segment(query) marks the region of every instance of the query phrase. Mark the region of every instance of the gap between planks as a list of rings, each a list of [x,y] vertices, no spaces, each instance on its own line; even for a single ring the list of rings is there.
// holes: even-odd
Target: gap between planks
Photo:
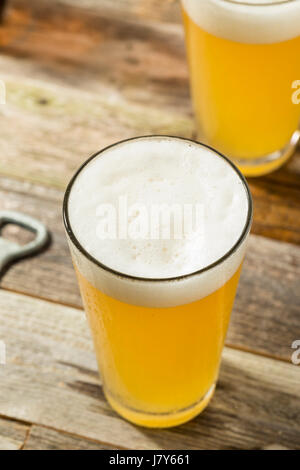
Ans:
[[[93,443],[110,447],[113,449],[114,448],[110,443],[95,439],[87,437],[78,433],[74,433],[68,432],[52,426],[48,426],[40,424],[37,422],[26,421],[11,417],[6,415],[0,414],[0,419],[14,423],[22,425],[28,426],[25,437],[24,441],[21,445],[19,450],[23,450],[27,443],[30,438],[30,435],[33,428],[34,427],[45,429],[56,432],[60,434],[77,438]],[[118,446],[118,449],[123,450],[130,450],[126,447]]]
[[[69,86],[68,81],[64,82],[64,85],[68,85],[62,87],[60,82],[58,81],[60,84],[59,86],[53,85],[50,86],[49,81],[49,75],[47,75],[47,79],[39,74],[42,72],[38,68],[39,60],[36,60],[42,57],[42,53],[45,49],[41,50],[33,51],[32,50],[33,58],[31,56],[29,51],[30,41],[29,42],[29,46],[27,43],[27,50],[25,46],[25,49],[28,55],[27,58],[22,64],[28,64],[30,63],[33,67],[33,69],[29,69],[35,72],[39,78],[36,82],[35,80],[31,81],[31,80],[27,81],[25,80],[23,84],[23,78],[21,83],[20,83],[18,70],[14,70],[17,65],[18,61],[14,61],[12,58],[12,62],[14,62],[13,69],[13,75],[7,75],[7,78],[11,77],[13,84],[18,85],[17,89],[18,88],[21,93],[21,97],[19,101],[12,103],[12,110],[16,106],[19,111],[23,109],[21,105],[25,101],[26,106],[24,112],[29,113],[32,111],[35,113],[41,113],[40,118],[48,122],[52,118],[56,119],[60,117],[60,113],[63,112],[59,105],[57,111],[56,109],[55,102],[57,105],[57,99],[59,104],[68,87],[70,93],[66,93],[68,95],[68,99],[66,101],[62,100],[62,104],[66,103],[67,107],[70,106],[70,102],[73,102],[73,98],[75,98],[75,96],[71,90],[79,84],[75,85]],[[293,208],[295,205],[296,197],[296,193],[289,201],[288,196],[288,191],[286,194],[278,194],[274,200],[271,197],[275,191],[275,184],[279,187],[280,180],[278,176],[274,175],[266,179],[261,181],[260,186],[265,185],[266,181],[269,183],[268,196],[270,196],[270,200],[269,199],[265,201],[264,199],[266,195],[264,192],[263,196],[264,198],[261,197],[261,200],[259,200],[261,206],[259,212],[257,209],[257,214],[260,213],[261,215],[260,220],[257,225],[258,229],[258,233],[269,239],[268,235],[272,232],[276,232],[274,238],[280,238],[280,234],[276,227],[279,227],[279,222],[284,220],[284,224],[288,230],[290,224],[291,232],[294,232],[293,241],[294,242],[299,239],[299,231],[297,226],[290,221],[296,218],[297,213]],[[157,39],[162,39],[162,43],[165,43],[166,47],[165,54],[164,52],[163,57],[168,57],[172,58],[171,66],[172,64],[171,70],[175,70],[175,65],[177,64],[176,59],[178,54],[177,47],[174,54],[174,47],[170,49],[170,41],[169,34],[163,33],[164,27],[162,31],[163,37],[159,32],[159,35],[155,34],[154,36],[154,29],[151,33],[147,39],[147,36],[141,36],[141,29],[137,30],[136,33],[132,33],[128,34],[127,28],[123,28],[119,13],[118,11],[116,23],[112,22],[112,25],[108,27],[107,32],[112,28],[114,32],[109,35],[108,33],[108,38],[116,40],[115,45],[117,50],[121,44],[118,34],[122,32],[122,34],[126,32],[125,40],[135,38],[139,42],[140,39],[142,39],[140,45],[141,46],[144,44],[149,43],[149,46],[152,42],[152,38],[156,40],[155,44],[157,44]],[[102,102],[100,99],[99,104],[97,96],[99,94],[95,92],[96,87],[92,93],[91,93],[81,90],[80,95],[80,101],[86,101],[84,100],[90,101],[90,98],[95,98],[99,106],[96,106],[95,111],[95,116],[97,116],[98,111],[102,106]],[[281,203],[284,199],[284,205],[281,209],[282,218],[273,219],[268,222],[268,215],[270,211],[268,206],[276,207],[276,213],[280,212],[280,204],[278,209],[277,198],[279,201],[279,197]],[[185,132],[189,129],[189,130],[193,129],[191,124],[193,122],[187,117],[186,110],[186,105],[180,104],[178,112],[187,120],[184,120],[185,124],[184,126]],[[133,96],[129,97],[129,101],[125,100],[124,103],[122,99],[123,107],[126,103],[126,109],[128,103],[128,107],[132,110],[133,114],[137,112],[139,120],[141,116],[141,111],[139,107],[138,108],[133,104],[133,100],[135,102],[136,96],[134,94],[134,100]],[[166,105],[166,109],[162,115],[160,111],[157,115],[159,109],[164,109],[164,105],[160,106],[159,102],[155,101],[154,106],[156,110],[155,112],[155,116],[162,116],[166,116],[170,114],[169,106]],[[54,98],[54,104],[50,101],[49,106],[41,106],[36,103],[34,99],[35,97],[37,99],[47,97],[49,92],[49,98]],[[291,171],[296,171],[299,172],[299,168],[297,167],[297,163],[295,160],[294,167],[291,161],[288,165],[292,167],[290,173],[289,170],[283,174],[284,170],[279,174],[282,174],[285,178],[289,178],[293,181],[293,176]],[[114,119],[116,119],[116,124],[118,121],[119,112],[119,108],[115,107],[114,103],[106,102],[104,99],[104,103],[108,106],[109,111],[114,113]],[[55,65],[55,69],[58,65],[59,61],[59,56],[54,55],[53,57],[51,56],[47,58],[51,61],[48,64],[50,68],[49,70],[53,72],[54,68],[52,71],[51,66]],[[75,109],[76,113],[78,110],[78,117],[85,116],[87,111],[81,107]],[[13,47],[13,51],[15,50],[19,52],[22,57],[22,47],[20,43],[16,43]],[[175,83],[180,77],[186,83],[187,76],[185,73],[181,76],[176,73],[173,78],[176,78]],[[120,132],[127,134],[128,129],[123,127],[122,123],[120,122]],[[42,31],[41,41],[41,44],[49,43],[47,36],[47,41],[45,41],[45,35]],[[159,59],[159,54],[157,57],[157,51],[152,51],[154,59],[156,57],[155,61],[158,60],[157,64],[160,64]],[[71,305],[74,309],[79,307],[71,303],[60,302],[61,304],[66,306]],[[279,309],[285,307],[280,305],[277,307],[274,302],[271,306],[278,308],[274,315],[278,314]],[[141,75],[141,81],[139,86],[134,85],[136,89],[140,90],[144,82]],[[8,61],[7,65],[9,65],[9,57],[7,54],[7,51],[9,54],[9,48],[6,52],[5,60],[3,65],[7,64],[6,63],[6,59]],[[51,179],[47,179],[41,183],[41,185],[49,183],[48,189],[52,181]],[[272,318],[267,326],[272,326],[276,327],[276,323]],[[159,93],[159,95],[156,91],[153,95],[153,99],[155,96],[158,100],[158,96],[163,96],[164,92]],[[71,174],[71,167],[73,164],[66,162],[66,166],[68,170]],[[12,287],[18,286],[18,281],[20,285],[20,278],[15,278],[17,279]],[[241,306],[240,312],[242,313],[247,311],[244,309],[245,301]],[[168,79],[169,75],[166,75],[164,79],[164,83],[168,84]],[[45,297],[41,296],[36,298],[47,299],[47,301],[52,301],[52,299],[48,299],[45,295]],[[286,209],[290,206],[291,210],[289,218],[287,215],[289,213]],[[146,74],[144,78],[147,83],[150,78]],[[263,301],[258,306],[259,309],[264,307]],[[124,77],[127,77],[127,69],[124,69]],[[136,124],[135,119],[132,125],[135,130],[136,128]],[[274,268],[274,264],[271,263],[269,267],[270,270]],[[274,289],[270,289],[270,295],[274,295]],[[37,168],[33,167],[33,173],[36,175]],[[69,114],[66,112],[63,118],[68,118]],[[35,5],[39,7],[40,2],[35,1]],[[277,359],[276,353],[276,349],[274,356],[272,351],[271,357],[276,357]],[[43,1],[43,4],[48,7],[48,2]],[[87,152],[82,152],[80,157],[81,159],[83,154],[87,154]],[[93,43],[96,48],[98,43],[95,39],[95,44]],[[106,2],[106,3],[110,8],[111,2]],[[33,261],[32,267],[35,268],[35,261]],[[25,5],[26,2],[13,2],[16,3],[22,3]],[[266,351],[265,357],[270,357]],[[281,284],[285,287],[288,288],[287,284]],[[160,25],[156,26],[159,30],[161,29]],[[265,330],[267,335],[268,330],[266,326]],[[62,155],[65,155],[63,151],[64,149],[62,147]],[[51,79],[57,75],[51,75]],[[108,118],[105,112],[105,120]],[[97,133],[97,140],[98,142],[99,136]],[[90,115],[90,108],[87,113]],[[101,1],[101,5],[105,3],[105,2]],[[115,6],[112,6],[112,8],[116,10]],[[112,92],[112,97],[116,96]],[[40,138],[36,140],[40,143]],[[263,300],[260,296],[258,300]],[[132,4],[135,3],[137,4],[139,2],[132,2]],[[262,187],[257,188],[261,191]],[[60,187],[63,188],[63,182]],[[176,32],[175,36],[177,37],[178,35]],[[90,139],[86,139],[89,143]],[[17,169],[13,167],[13,171]],[[45,278],[45,282],[47,282],[47,278]],[[107,27],[104,27],[105,32]],[[179,104],[182,103],[182,98]],[[274,249],[271,253],[274,254]],[[262,281],[264,276],[261,276]],[[91,57],[94,59],[96,58],[93,56]],[[2,68],[6,70],[5,66]],[[9,166],[10,170],[11,172],[11,166]],[[123,108],[122,113],[125,111]],[[270,303],[269,298],[267,301]],[[73,3],[68,1],[67,3]],[[38,20],[39,16],[38,14],[37,18]],[[139,51],[135,51],[136,54]],[[178,83],[176,89],[176,91],[178,87]],[[182,88],[181,84],[179,88]],[[52,117],[52,111],[54,114]],[[92,133],[90,138],[92,139]],[[48,168],[46,172],[48,174]],[[59,171],[56,173],[59,175]],[[62,174],[66,174],[63,171]],[[268,223],[270,227],[268,229]],[[18,269],[16,266],[16,272]],[[266,271],[265,269],[264,273],[265,275]],[[286,292],[290,293],[290,290]],[[281,341],[281,338],[277,339]],[[54,21],[55,25],[57,23]],[[58,30],[59,28],[61,26],[58,26]],[[176,66],[176,71],[178,68]],[[157,78],[156,76],[152,78]],[[123,84],[125,84],[125,79]],[[53,91],[53,96],[51,95]],[[120,98],[118,94],[118,99]],[[169,101],[167,99],[166,103]],[[144,111],[145,106],[143,106]],[[71,110],[74,111],[72,107]],[[23,115],[21,113],[21,118]],[[90,140],[93,142],[95,140]],[[293,300],[291,297],[291,302]],[[43,26],[43,23],[40,24]],[[43,31],[43,28],[40,30]],[[18,116],[18,113],[15,114]],[[75,3],[79,3],[79,1]],[[178,32],[180,28],[179,26]],[[149,30],[148,32],[147,34],[149,34]],[[179,63],[183,63],[182,61]],[[137,98],[139,98],[138,94]],[[58,113],[56,116],[56,112]],[[73,122],[71,119],[71,123]],[[270,185],[274,185],[274,187],[272,186]],[[25,267],[24,269],[26,269],[26,265]],[[42,36],[44,39],[43,41]],[[131,100],[132,103],[130,104]],[[172,127],[173,129],[173,122]],[[73,127],[72,132],[73,134]],[[53,302],[57,303],[56,301]],[[51,10],[54,11],[54,9]],[[13,77],[19,77],[18,78]],[[181,130],[181,124],[180,127]],[[75,167],[75,161],[74,164]],[[295,176],[296,179],[296,173]],[[257,207],[258,210],[258,204]],[[267,286],[266,289],[267,292]],[[295,320],[294,323],[295,326]],[[240,333],[240,331],[237,332]],[[79,89],[78,92],[79,94]],[[73,153],[73,148],[72,151]],[[5,153],[7,152],[2,152]],[[55,180],[56,182],[56,177]],[[253,346],[254,342],[252,345]],[[28,63],[27,62],[28,59]]]
[[[174,431],[156,432],[136,428],[117,417],[106,403],[100,386],[90,338],[84,317],[77,310],[61,306],[57,309],[50,303],[3,291],[1,312],[3,317],[1,328],[8,341],[9,359],[8,368],[3,377],[1,411],[2,415],[38,426],[42,426],[123,448],[177,448],[180,442],[186,448],[199,448],[197,446],[247,448],[262,447],[275,444],[297,446],[299,403],[297,395],[299,369],[288,364],[225,348],[219,386],[212,404],[202,417]],[[257,415],[253,418],[253,410],[257,410]]]
[[[32,424],[31,424],[26,432],[25,438],[24,441],[19,450],[24,450],[24,448],[26,445],[30,437],[30,435],[32,428]]]
[[[84,312],[84,309],[77,305],[70,304],[56,301],[52,299],[48,299],[48,298],[30,294],[29,293],[3,287],[2,288],[0,283],[0,293],[1,295],[1,290],[9,292],[18,295],[20,295],[37,300],[68,308],[72,308],[79,311]],[[226,341],[225,342],[225,346],[230,349],[242,352],[248,353],[262,357],[279,361],[289,364],[292,363],[287,358],[275,355],[276,354],[269,354],[265,352],[256,350],[249,348],[235,345]],[[1,284],[1,277],[0,282]]]
[[[300,248],[295,245],[251,234],[249,241],[249,245],[228,337],[228,343],[245,346],[251,351],[257,350],[266,353],[266,357],[290,357],[290,346],[299,327],[298,307],[300,303],[298,284],[300,261]],[[48,250],[33,258],[25,259],[8,269],[2,281],[3,288],[14,292],[81,310],[82,306],[61,219],[61,211],[60,207],[63,194],[60,190],[47,190],[44,186],[18,182],[13,178],[0,178],[0,210],[25,210],[30,215],[41,220],[46,224],[53,235],[53,242]],[[27,271],[32,272],[32,278],[28,277]],[[281,313],[285,311],[285,321]],[[273,330],[273,336],[268,334]]]

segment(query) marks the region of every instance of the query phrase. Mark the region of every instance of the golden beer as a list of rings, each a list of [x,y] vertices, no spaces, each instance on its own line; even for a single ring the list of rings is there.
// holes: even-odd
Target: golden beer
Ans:
[[[289,158],[298,142],[299,138],[300,105],[293,103],[292,96],[294,91],[292,85],[300,76],[300,0],[284,1],[272,0],[261,2],[256,0],[240,1],[218,0],[182,0],[187,50],[190,72],[191,89],[199,135],[208,143],[231,158],[247,176],[257,176],[267,173],[279,167]]]
[[[180,424],[194,417],[206,407],[214,392],[218,376],[220,361],[242,265],[251,222],[251,197],[246,182],[238,171],[225,158],[201,144],[178,138],[152,136],[125,141],[99,153],[80,169],[69,185],[64,202],[64,218],[71,251],[85,308],[92,334],[105,394],[112,407],[127,420],[146,427],[168,427]],[[116,195],[123,194],[128,191],[128,198],[152,205],[153,201],[165,203],[168,197],[190,201],[196,198],[206,205],[202,221],[208,232],[204,235],[196,230],[190,239],[111,239],[99,241],[95,235],[94,207],[99,212],[99,203],[117,202]],[[133,223],[131,214],[126,221]]]
[[[240,274],[240,267],[229,281],[217,291],[198,301],[181,306],[165,308],[153,308],[130,305],[106,295],[94,287],[78,272],[78,278],[82,296],[93,334],[96,353],[100,369],[107,384],[106,391],[107,399],[120,415],[137,424],[152,427],[165,427],[174,426],[190,419],[198,414],[205,408],[213,394],[218,375],[221,354],[225,339]]]

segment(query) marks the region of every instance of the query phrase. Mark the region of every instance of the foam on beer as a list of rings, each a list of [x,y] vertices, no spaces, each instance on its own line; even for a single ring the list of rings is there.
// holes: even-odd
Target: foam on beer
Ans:
[[[182,0],[183,7],[186,12],[193,21],[206,31],[216,36],[237,42],[264,44],[280,42],[288,40],[299,36],[300,32],[300,0],[294,0],[287,1],[277,0],[249,0],[245,1],[225,0]]]
[[[94,286],[115,298],[132,304],[151,306],[173,306],[197,300],[221,287],[236,271],[241,263],[244,253],[245,244],[241,243],[234,253],[222,263],[202,274],[174,281],[168,279],[191,274],[213,264],[229,252],[238,241],[246,225],[249,206],[245,185],[237,173],[226,160],[204,146],[184,140],[157,137],[146,138],[125,142],[106,150],[90,161],[76,177],[69,198],[68,208],[70,225],[77,240],[87,253],[102,264],[120,274],[113,273],[95,264],[81,253],[75,245],[71,244],[74,261],[80,271]],[[194,224],[192,236],[175,239],[174,224],[170,228],[170,239],[158,239],[151,239],[150,227],[146,239],[132,237],[140,206],[147,209],[150,223],[151,208],[163,205],[170,207],[174,204],[202,207],[201,217]],[[117,229],[115,238],[99,239],[97,226],[104,214],[103,208],[115,208],[115,215],[120,216],[120,201],[125,201],[129,209],[126,221],[128,231],[121,234]],[[126,278],[122,274],[141,278],[165,280],[148,282]]]

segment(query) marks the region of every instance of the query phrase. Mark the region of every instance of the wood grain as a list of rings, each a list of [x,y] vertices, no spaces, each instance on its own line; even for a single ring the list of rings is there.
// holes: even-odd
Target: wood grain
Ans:
[[[5,27],[1,29],[2,53],[0,57],[0,65],[8,90],[8,104],[0,113],[1,134],[0,139],[0,173],[63,189],[75,169],[90,154],[109,143],[139,134],[161,133],[181,135],[191,137],[194,133],[182,28],[177,20],[166,22],[170,10],[179,7],[171,2],[143,2],[119,0],[115,2],[102,0],[97,3],[61,0],[56,2],[40,1],[28,2],[22,1],[12,2],[6,18]],[[266,177],[249,181],[255,201],[254,233],[272,238],[300,244],[300,153],[298,152],[284,168]]]
[[[87,439],[81,438],[50,429],[44,428],[40,426],[32,426],[29,437],[24,447],[24,450],[113,450],[112,446],[97,443]]]
[[[254,198],[255,210],[253,229],[255,233],[268,237],[297,244],[300,245],[300,154],[299,150],[284,167],[277,171],[269,175],[262,178],[250,179],[250,187]]]
[[[5,419],[0,417],[0,451],[5,450],[17,450],[21,449],[25,441],[30,426],[25,424],[19,423],[12,420]]]
[[[300,336],[300,293],[299,289],[300,267],[300,247],[252,235],[250,241],[227,340],[228,344],[244,349],[289,360],[291,353],[291,343]],[[36,257],[24,260],[11,267],[5,274],[0,284],[4,288],[80,308],[81,302],[67,244],[62,222],[61,211],[63,192],[56,189],[0,177],[0,209],[22,211],[43,221],[52,232],[52,241],[50,249]]]
[[[41,2],[47,11],[40,7],[35,8],[31,1],[20,9],[10,8],[2,30],[2,54],[9,59],[18,58],[22,60],[15,63],[11,60],[7,60],[3,69],[9,73],[19,68],[22,77],[36,78],[62,85],[70,85],[99,94],[103,91],[103,85],[140,104],[151,103],[173,109],[173,113],[181,113],[181,109],[191,114],[191,105],[189,100],[188,79],[182,24],[169,25],[161,22],[138,22],[134,16],[131,21],[125,21],[122,11],[115,10],[118,14],[107,16],[101,6],[104,1],[99,1],[99,15],[86,14],[73,9],[62,9],[54,2]]]
[[[100,0],[11,0],[0,33],[0,77],[7,84],[7,105],[0,108],[0,209],[20,210],[43,220],[52,232],[51,248],[37,257],[17,264],[6,272],[0,287],[19,293],[0,290],[0,339],[7,343],[8,364],[0,369],[0,414],[8,416],[10,420],[0,418],[0,449],[62,449],[145,448],[166,449],[230,448],[249,449],[300,448],[299,368],[290,364],[291,343],[300,336],[300,247],[300,168],[299,152],[280,170],[263,178],[250,180],[255,203],[254,234],[251,238],[227,342],[233,348],[225,349],[219,387],[211,406],[201,417],[179,428],[158,432],[137,428],[118,418],[105,401],[98,376],[93,352],[69,255],[61,220],[61,204],[64,187],[74,171],[88,155],[112,142],[139,134],[162,133],[191,137],[195,135],[190,99],[182,29],[178,1]],[[10,235],[25,242],[27,235],[10,231]],[[273,358],[255,356],[251,351]]]
[[[148,0],[144,2],[140,0],[53,0],[50,2],[47,0],[20,0],[10,0],[12,6],[22,8],[28,7],[33,11],[35,15],[48,15],[58,9],[65,12],[70,15],[81,15],[86,13],[91,16],[104,15],[109,18],[113,17],[136,21],[155,21],[171,23],[176,23],[180,22],[180,5],[179,0]]]
[[[7,270],[0,281],[1,287],[48,299],[53,301],[75,306],[81,308],[81,302],[79,293],[63,227],[62,216],[62,201],[63,193],[55,188],[47,188],[27,182],[0,177],[0,210],[14,210],[26,213],[42,221],[51,232],[51,243],[47,250],[33,258],[24,259]],[[25,234],[17,241],[24,242]]]
[[[272,445],[278,445],[291,448],[300,448],[300,409],[299,390],[300,368],[283,362],[229,349],[225,349],[219,386],[211,405],[203,415],[186,425],[170,430],[161,431],[138,428],[120,419],[110,408],[105,400],[98,379],[93,351],[83,312],[17,294],[0,291],[0,336],[7,344],[7,365],[1,369],[0,413],[15,419],[30,421],[37,425],[42,425],[80,437],[84,437],[110,445],[138,449],[166,449],[260,448]]]
[[[39,82],[26,82],[24,79],[19,83],[4,76],[9,100],[16,100],[14,104],[10,102],[6,105],[4,114],[0,116],[1,128],[0,150],[2,155],[0,167],[1,174],[26,179],[30,181],[60,188],[64,188],[76,168],[91,154],[118,139],[126,138],[134,135],[150,133],[177,134],[191,134],[192,121],[178,114],[175,118],[164,111],[157,108],[147,108],[147,114],[142,106],[134,105],[103,90],[103,95],[96,96],[85,92],[48,86]],[[21,157],[23,165],[19,164]]]

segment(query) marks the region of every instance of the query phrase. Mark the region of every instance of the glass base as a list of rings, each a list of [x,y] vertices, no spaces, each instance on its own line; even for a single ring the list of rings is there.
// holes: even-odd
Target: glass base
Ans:
[[[165,413],[145,413],[132,409],[126,407],[114,399],[106,391],[105,394],[107,399],[113,409],[121,416],[127,420],[137,425],[150,428],[167,428],[177,426],[186,422],[192,419],[202,412],[208,405],[215,391],[216,384],[213,385],[201,400],[189,407],[175,412]]]
[[[239,159],[231,158],[231,159],[241,171],[245,176],[253,177],[260,176],[264,175],[276,170],[284,164],[293,154],[300,140],[300,131],[296,130],[287,146],[280,150],[264,156],[258,158],[252,159]]]

